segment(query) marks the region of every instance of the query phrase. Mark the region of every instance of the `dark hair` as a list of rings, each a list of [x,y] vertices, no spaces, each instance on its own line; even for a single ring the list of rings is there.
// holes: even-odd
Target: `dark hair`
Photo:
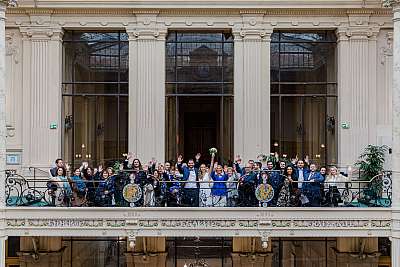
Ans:
[[[187,160],[189,161],[187,162],[192,161],[194,162],[194,160],[195,159],[191,158]]]
[[[59,161],[62,161],[62,158],[58,158],[55,160],[55,164],[58,164]]]
[[[285,176],[288,176],[288,171],[287,173],[288,168],[291,168],[292,170],[291,178],[292,176],[292,178],[296,176],[294,175],[296,175],[294,170],[295,170],[293,166],[291,165],[287,165],[289,166],[286,166],[284,173]]]
[[[57,177],[58,175],[58,170],[61,169],[62,169],[63,173],[61,174],[64,176],[66,176],[66,169],[63,167],[57,167],[56,172]]]
[[[137,158],[135,158],[132,162],[132,164],[136,161],[140,162],[139,163],[139,170],[142,170],[142,165],[139,159]]]

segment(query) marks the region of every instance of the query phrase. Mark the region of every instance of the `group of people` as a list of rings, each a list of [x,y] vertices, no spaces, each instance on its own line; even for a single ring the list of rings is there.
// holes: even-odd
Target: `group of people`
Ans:
[[[111,167],[104,168],[100,165],[96,168],[91,168],[87,162],[82,162],[81,166],[72,170],[69,165],[64,163],[62,159],[57,159],[54,168],[50,169],[50,177],[47,185],[48,191],[47,198],[50,205],[83,206],[133,206],[123,196],[124,187],[129,184],[135,184],[141,188],[142,194],[133,205],[138,206],[179,206],[202,207],[254,207],[260,205],[260,201],[256,196],[257,187],[262,184],[268,185],[273,188],[273,196],[268,201],[267,205],[281,207],[314,206],[338,206],[341,201],[341,193],[349,182],[348,178],[340,174],[336,167],[330,167],[328,172],[324,166],[318,169],[316,164],[310,162],[306,159],[289,162],[283,161],[268,161],[263,164],[259,161],[249,160],[243,167],[241,157],[237,156],[234,162],[230,165],[224,165],[216,162],[213,154],[209,163],[203,162],[200,153],[184,162],[182,155],[178,156],[175,165],[171,162],[157,163],[154,159],[144,166],[134,154],[129,153],[124,161]]]

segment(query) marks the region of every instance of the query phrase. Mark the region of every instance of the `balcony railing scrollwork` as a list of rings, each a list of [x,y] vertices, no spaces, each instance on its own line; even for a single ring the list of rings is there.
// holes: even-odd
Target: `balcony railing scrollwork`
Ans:
[[[34,176],[27,178],[12,171],[6,171],[6,206],[45,206],[114,207],[216,207],[335,207],[390,207],[392,202],[392,171],[385,171],[367,181],[359,180],[351,180],[344,182],[325,182],[319,183],[307,181],[292,181],[287,187],[288,192],[285,191],[284,181],[276,193],[266,182],[265,187],[261,188],[262,182],[244,185],[241,180],[223,181],[197,181],[189,196],[184,184],[188,182],[179,180],[169,181],[159,181],[155,179],[153,183],[135,184],[131,174],[126,172],[121,172],[113,176],[112,187],[108,186],[106,180],[81,180],[81,191],[76,190],[75,181],[62,181],[54,182],[45,177],[39,178]],[[316,197],[316,205],[311,205],[311,198]],[[263,193],[266,201],[258,201]],[[283,181],[287,180],[284,175],[279,174]],[[282,198],[286,201],[282,205]],[[281,197],[286,195],[287,199]]]

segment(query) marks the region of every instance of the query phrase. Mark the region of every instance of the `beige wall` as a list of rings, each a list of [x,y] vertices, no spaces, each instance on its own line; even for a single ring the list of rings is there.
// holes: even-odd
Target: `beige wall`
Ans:
[[[132,43],[131,52],[150,51],[164,47],[162,34],[168,29],[203,29],[232,28],[235,33],[235,124],[235,154],[240,154],[245,158],[253,158],[259,153],[269,151],[269,114],[264,111],[269,109],[269,58],[268,45],[270,32],[275,29],[338,29],[340,42],[338,46],[339,72],[339,116],[337,120],[339,140],[338,164],[345,167],[355,162],[363,147],[370,143],[390,145],[391,125],[390,84],[391,56],[391,13],[382,9],[353,9],[348,12],[342,9],[315,9],[308,11],[296,9],[294,3],[287,2],[288,10],[264,10],[248,11],[246,15],[238,11],[223,9],[216,10],[180,11],[169,9],[136,15],[129,9],[91,9],[40,10],[21,8],[30,1],[22,1],[20,9],[9,9],[7,15],[7,78],[7,98],[6,102],[8,131],[7,154],[22,153],[22,167],[34,166],[46,168],[62,153],[61,138],[63,132],[61,110],[61,41],[63,28],[74,29],[128,29]],[[130,147],[146,161],[149,156],[147,151],[153,151],[159,161],[163,160],[164,151],[156,148],[165,146],[164,131],[151,131],[164,122],[164,109],[153,109],[159,115],[157,120],[146,121],[146,131],[135,132],[135,127],[130,127]],[[130,77],[141,83],[143,88],[156,86],[159,93],[163,92],[164,66],[163,60],[148,61],[144,59],[131,62]],[[130,102],[134,103],[133,94],[140,94],[143,103],[164,105],[164,99],[150,94],[142,94],[132,87]],[[250,105],[243,92],[251,90],[261,100]],[[143,68],[151,68],[158,81],[146,80]],[[254,126],[246,124],[247,118],[252,119],[256,110],[263,110]],[[349,122],[350,130],[340,129],[341,122]],[[49,130],[50,122],[58,123],[58,130]],[[376,8],[376,1],[367,1],[365,6]],[[258,134],[256,125],[262,125],[265,135]],[[341,1],[331,1],[332,6],[342,7]],[[352,8],[361,6],[354,1],[347,1]],[[142,144],[149,144],[159,140],[150,150]],[[139,119],[133,114],[130,120],[133,125]],[[247,126],[256,131],[240,131]],[[136,136],[144,140],[132,142]],[[263,55],[264,60],[254,61]],[[267,5],[274,1],[263,1]],[[46,3],[51,8],[51,0]],[[160,52],[159,57],[165,56]]]

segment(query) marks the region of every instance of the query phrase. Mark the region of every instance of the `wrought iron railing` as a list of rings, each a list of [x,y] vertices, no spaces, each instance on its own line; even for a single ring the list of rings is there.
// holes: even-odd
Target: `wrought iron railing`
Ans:
[[[13,171],[6,171],[6,206],[45,206],[120,207],[164,207],[168,206],[181,207],[256,207],[260,206],[267,207],[334,207],[338,206],[349,207],[390,207],[392,200],[392,173],[387,170],[367,181],[359,180],[348,180],[340,182],[327,182],[293,181],[285,185],[286,177],[281,174],[282,186],[276,190],[267,182],[245,183],[241,180],[217,181],[204,181],[190,182],[196,185],[190,190],[184,186],[189,182],[180,180],[166,181],[159,181],[148,175],[148,181],[153,179],[153,183],[136,184],[130,173],[121,172],[107,180],[85,180],[79,181],[81,190],[77,190],[76,181],[57,181],[44,177],[24,177]]]

